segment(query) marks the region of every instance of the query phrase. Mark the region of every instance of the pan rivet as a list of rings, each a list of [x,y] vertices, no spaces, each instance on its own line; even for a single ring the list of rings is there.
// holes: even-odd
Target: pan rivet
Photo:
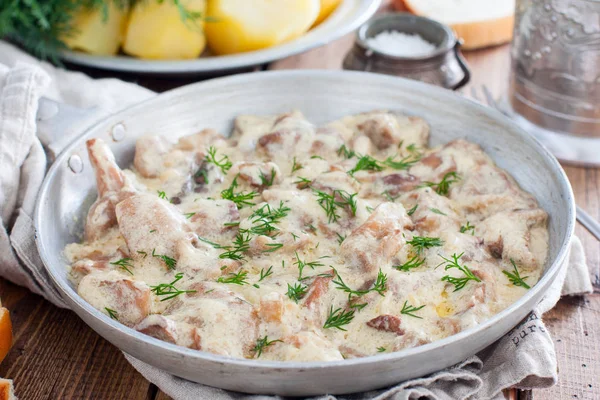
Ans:
[[[112,132],[111,132],[113,140],[118,142],[124,139],[126,130],[124,125],[120,123],[119,123],[112,128]]]
[[[76,173],[81,173],[83,170],[83,164],[82,160],[79,155],[74,154],[76,155],[71,155],[68,160],[68,165],[72,172],[78,174]]]

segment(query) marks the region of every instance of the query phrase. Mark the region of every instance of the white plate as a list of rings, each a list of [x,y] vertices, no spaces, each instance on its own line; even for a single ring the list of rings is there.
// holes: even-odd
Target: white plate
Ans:
[[[157,74],[204,74],[220,72],[254,66],[280,59],[326,44],[356,29],[372,16],[380,6],[381,0],[343,0],[334,13],[321,24],[304,35],[292,41],[276,46],[262,50],[225,56],[206,56],[189,60],[145,60],[123,55],[113,56],[97,56],[80,52],[66,51],[62,53],[62,58],[66,61],[81,65],[103,69],[118,71]]]

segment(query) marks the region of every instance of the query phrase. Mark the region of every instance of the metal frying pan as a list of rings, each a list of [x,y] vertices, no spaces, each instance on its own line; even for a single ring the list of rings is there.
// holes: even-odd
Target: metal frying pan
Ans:
[[[542,298],[566,260],[575,220],[575,208],[572,191],[566,176],[555,158],[533,138],[499,112],[468,100],[452,92],[421,83],[388,76],[358,72],[314,71],[282,71],[241,75],[199,83],[168,92],[105,119],[86,131],[57,158],[42,186],[35,215],[38,248],[43,261],[67,303],[92,328],[116,346],[135,357],[175,375],[208,385],[237,391],[286,395],[312,395],[326,393],[348,393],[377,388],[430,373],[454,364],[486,347],[511,329],[531,311]],[[508,170],[525,190],[533,194],[549,215],[549,256],[542,279],[522,298],[507,309],[480,325],[439,341],[399,352],[333,362],[276,362],[236,359],[180,347],[142,334],[112,320],[79,297],[67,278],[66,261],[62,253],[66,244],[81,240],[84,216],[96,195],[95,181],[84,145],[86,138],[100,137],[109,142],[119,164],[124,167],[132,163],[136,138],[144,134],[153,133],[174,137],[192,133],[204,128],[213,128],[225,133],[231,130],[233,117],[239,114],[275,114],[299,108],[313,123],[320,124],[350,114],[376,109],[395,110],[425,118],[431,126],[431,144],[435,145],[459,138],[465,138],[481,145],[500,167]],[[74,171],[70,168],[79,157],[81,164]]]

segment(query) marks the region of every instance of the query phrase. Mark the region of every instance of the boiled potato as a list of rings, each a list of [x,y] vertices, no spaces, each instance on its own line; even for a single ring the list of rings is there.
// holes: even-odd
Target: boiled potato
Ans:
[[[204,22],[200,19],[184,21],[176,4],[171,0],[164,0],[160,2],[153,0],[137,2],[132,11],[127,28],[123,49],[128,54],[142,58],[151,59],[188,59],[198,57],[205,48],[206,42],[203,32]],[[205,0],[181,0],[181,4],[190,11],[205,14],[206,4]]]
[[[315,21],[314,25],[317,25],[324,21],[338,6],[341,2],[343,0],[320,0],[321,9],[316,21]]]
[[[320,0],[208,0],[207,15],[210,21],[204,26],[209,48],[218,55],[245,52],[270,47],[295,38],[306,32],[317,18],[320,8]]]
[[[117,52],[122,42],[127,20],[127,10],[120,9],[109,1],[107,19],[102,9],[94,10],[83,10],[76,15],[73,20],[74,34],[62,37],[63,42],[70,48],[76,50],[80,50],[97,55],[115,55]]]

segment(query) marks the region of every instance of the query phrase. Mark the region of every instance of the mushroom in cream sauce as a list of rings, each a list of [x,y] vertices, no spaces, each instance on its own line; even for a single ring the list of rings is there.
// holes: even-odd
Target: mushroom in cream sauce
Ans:
[[[459,139],[434,148],[428,148],[429,127],[424,120],[385,111],[376,111],[350,116],[317,128],[296,111],[276,116],[239,116],[229,139],[210,129],[172,141],[159,136],[144,136],[137,141],[133,167],[121,170],[107,145],[97,138],[87,141],[89,156],[96,173],[98,197],[88,212],[83,243],[69,244],[64,251],[70,262],[70,276],[82,298],[117,321],[140,332],[174,344],[233,357],[288,361],[328,361],[391,352],[436,341],[481,323],[518,300],[541,277],[548,246],[547,216],[531,195],[523,191],[507,173],[496,166],[478,145]]]

